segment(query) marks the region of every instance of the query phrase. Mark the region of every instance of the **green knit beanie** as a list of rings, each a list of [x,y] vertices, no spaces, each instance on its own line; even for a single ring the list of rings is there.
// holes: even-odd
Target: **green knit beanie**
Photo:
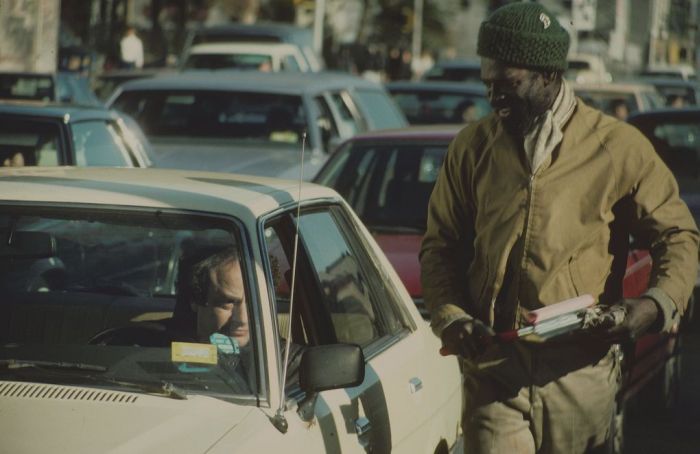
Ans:
[[[480,26],[478,37],[477,51],[478,55],[496,60],[510,65],[539,70],[557,70],[564,71],[567,67],[567,56],[570,39],[569,35],[554,16],[540,4],[529,2],[519,2],[506,5],[495,10]]]

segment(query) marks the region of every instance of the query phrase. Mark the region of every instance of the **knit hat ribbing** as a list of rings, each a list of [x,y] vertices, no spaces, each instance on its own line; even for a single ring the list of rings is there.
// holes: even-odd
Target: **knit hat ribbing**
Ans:
[[[543,70],[557,70],[564,71],[567,67],[567,56],[570,38],[568,33],[551,13],[538,3],[524,2],[519,2],[506,5],[494,11],[480,26],[478,37],[477,52],[480,56],[494,59],[510,65]]]

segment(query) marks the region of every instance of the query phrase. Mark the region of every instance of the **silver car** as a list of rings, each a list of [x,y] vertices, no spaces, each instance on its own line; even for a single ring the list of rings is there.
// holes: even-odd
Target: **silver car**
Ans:
[[[218,171],[280,177],[299,177],[297,168],[303,144],[306,151],[304,179],[311,179],[337,144],[359,132],[371,130],[406,126],[407,122],[403,114],[382,86],[355,76],[339,73],[269,73],[234,71],[185,73],[128,82],[118,88],[107,104],[132,116],[141,126],[155,148],[155,165],[159,167]]]

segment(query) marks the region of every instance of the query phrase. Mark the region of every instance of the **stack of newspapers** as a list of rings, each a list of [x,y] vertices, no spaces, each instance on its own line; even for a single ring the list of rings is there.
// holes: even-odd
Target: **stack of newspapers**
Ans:
[[[520,329],[501,333],[497,336],[503,341],[518,339],[536,341],[543,341],[581,329],[588,312],[595,304],[593,296],[586,294],[528,312],[525,317],[528,324]]]

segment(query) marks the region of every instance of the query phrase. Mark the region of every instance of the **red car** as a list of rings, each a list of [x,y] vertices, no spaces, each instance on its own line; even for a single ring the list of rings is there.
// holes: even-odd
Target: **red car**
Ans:
[[[345,198],[372,233],[398,273],[421,312],[427,317],[427,311],[423,305],[418,254],[422,237],[425,231],[428,201],[449,143],[462,126],[414,126],[402,129],[377,131],[356,136],[341,145],[315,177],[315,182],[333,187]],[[651,334],[624,348],[623,386],[619,398],[620,417],[628,400],[644,387],[645,401],[656,401],[659,409],[671,409],[678,396],[680,373],[678,326],[669,334]],[[642,294],[647,287],[651,265],[651,258],[647,251],[631,250],[628,256],[627,269],[623,284],[624,297],[633,297]]]

